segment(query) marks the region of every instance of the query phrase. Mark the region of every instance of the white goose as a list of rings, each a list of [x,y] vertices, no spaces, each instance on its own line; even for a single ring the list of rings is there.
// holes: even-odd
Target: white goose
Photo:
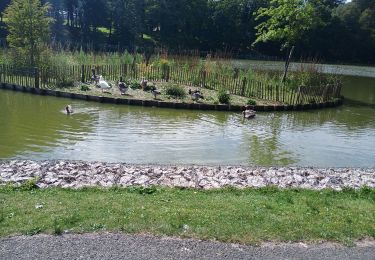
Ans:
[[[98,84],[101,89],[102,89],[102,93],[103,92],[111,88],[112,87],[108,84],[109,83],[105,81],[101,75],[99,78],[99,82]]]

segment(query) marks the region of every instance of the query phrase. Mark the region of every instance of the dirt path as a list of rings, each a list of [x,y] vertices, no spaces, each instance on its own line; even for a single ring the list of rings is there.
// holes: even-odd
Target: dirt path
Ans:
[[[114,259],[226,259],[338,259],[375,259],[375,242],[363,242],[354,247],[345,247],[332,244],[310,245],[306,245],[302,243],[296,244],[265,244],[259,247],[236,245],[187,239],[187,240],[172,238],[137,235],[111,234],[86,234],[84,235],[75,235],[53,236],[41,235],[30,237],[17,237],[0,239],[0,259]]]

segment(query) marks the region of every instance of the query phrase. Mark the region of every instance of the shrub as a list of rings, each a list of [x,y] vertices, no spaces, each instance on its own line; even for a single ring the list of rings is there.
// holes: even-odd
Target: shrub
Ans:
[[[256,101],[252,99],[248,99],[247,104],[248,105],[254,106],[258,104],[257,103]]]
[[[225,90],[223,89],[218,92],[218,101],[222,104],[229,104],[230,100],[230,94]]]
[[[74,80],[72,78],[66,77],[62,75],[59,75],[56,80],[56,87],[59,88],[65,88],[74,86]]]
[[[18,188],[19,190],[24,191],[30,191],[40,188],[37,186],[38,178],[35,178],[27,180],[21,184]]]
[[[90,90],[89,86],[85,85],[81,85],[81,91],[89,91]]]
[[[128,82],[127,82],[131,89],[135,90],[137,89],[141,89],[142,87],[140,83],[136,80],[132,80]]]
[[[186,93],[183,87],[179,86],[180,85],[171,84],[166,87],[166,94],[175,98],[184,98],[186,95]]]

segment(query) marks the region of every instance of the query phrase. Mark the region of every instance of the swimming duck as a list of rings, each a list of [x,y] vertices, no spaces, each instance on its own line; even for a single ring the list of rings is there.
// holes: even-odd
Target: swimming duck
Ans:
[[[67,105],[65,108],[67,114],[69,115],[73,113],[73,109],[72,109],[71,105]]]
[[[255,111],[249,108],[251,107],[247,106],[245,108],[244,106],[243,116],[246,119],[250,119],[255,117],[256,115],[256,111]]]

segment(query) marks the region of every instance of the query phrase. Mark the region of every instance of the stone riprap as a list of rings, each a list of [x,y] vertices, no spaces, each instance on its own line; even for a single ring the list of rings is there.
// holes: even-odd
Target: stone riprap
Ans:
[[[202,189],[213,189],[226,187],[245,188],[259,188],[269,186],[285,188],[324,189],[329,188],[341,191],[344,187],[357,189],[366,186],[375,189],[375,169],[329,168],[324,169],[301,167],[259,167],[219,166],[215,167],[207,166],[169,166],[147,165],[136,165],[95,162],[69,161],[19,161],[0,161],[0,185],[11,183],[21,184],[27,180],[37,178],[37,185],[41,188],[53,187],[72,188],[77,188],[97,186],[104,187],[120,186],[124,187],[135,186],[143,186],[182,187]]]

